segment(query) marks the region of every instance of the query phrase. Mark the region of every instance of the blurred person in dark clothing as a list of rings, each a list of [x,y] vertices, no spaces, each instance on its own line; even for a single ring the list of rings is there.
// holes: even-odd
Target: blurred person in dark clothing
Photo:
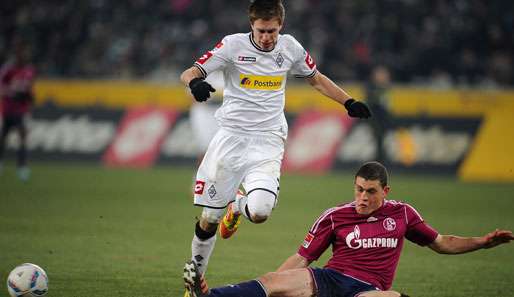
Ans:
[[[19,178],[23,180],[28,180],[30,176],[30,171],[27,165],[27,152],[26,148],[27,128],[25,122],[34,100],[33,85],[36,74],[35,68],[31,63],[31,49],[25,44],[16,44],[14,48],[13,58],[4,63],[0,69],[0,90],[2,117],[2,126],[0,134],[0,173],[2,169],[2,163],[6,140],[8,134],[11,129],[16,129],[19,137],[19,144],[17,154],[17,165]]]
[[[374,138],[376,142],[376,160],[382,163],[386,163],[386,153],[384,147],[384,138],[391,121],[389,111],[389,89],[391,81],[391,75],[389,69],[383,65],[378,65],[373,68],[371,72],[369,81],[366,86],[366,99],[373,115],[371,122],[373,130]]]

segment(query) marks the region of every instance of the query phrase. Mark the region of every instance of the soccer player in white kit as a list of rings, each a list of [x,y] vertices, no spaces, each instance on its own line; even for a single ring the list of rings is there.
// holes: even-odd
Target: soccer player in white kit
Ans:
[[[242,216],[254,223],[262,223],[268,218],[277,201],[279,186],[280,170],[288,128],[284,113],[286,80],[288,73],[304,79],[321,93],[344,106],[351,117],[366,118],[372,116],[367,105],[354,99],[318,70],[314,61],[309,54],[293,36],[279,33],[282,28],[285,14],[281,0],[255,0],[250,5],[248,11],[252,32],[227,35],[211,50],[198,59],[193,66],[181,73],[181,81],[190,88],[193,95],[198,102],[206,101],[215,90],[205,79],[211,73],[218,70],[223,72],[225,84],[222,106],[217,110],[216,115],[220,129],[210,143],[204,158],[198,170],[194,191],[194,204],[203,207],[202,215],[195,228],[195,233],[192,242],[192,259],[198,267],[200,273],[204,274],[216,241],[216,230],[220,224],[220,235],[224,238],[230,237],[236,230]],[[247,193],[237,192],[241,183]],[[227,214],[223,217],[224,210],[228,205]]]

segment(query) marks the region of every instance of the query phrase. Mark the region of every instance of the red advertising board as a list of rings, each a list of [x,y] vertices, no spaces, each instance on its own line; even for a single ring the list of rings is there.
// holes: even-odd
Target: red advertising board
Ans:
[[[161,145],[170,128],[176,120],[178,115],[176,111],[162,108],[144,107],[130,109],[127,111],[120,124],[113,142],[111,144],[103,157],[104,164],[111,166],[146,167],[152,166],[159,154]]]
[[[295,171],[324,172],[330,169],[335,158],[338,147],[339,148],[352,125],[353,120],[344,114],[337,112],[330,113],[317,111],[309,111],[299,115],[296,119],[287,143],[283,166],[285,171]]]

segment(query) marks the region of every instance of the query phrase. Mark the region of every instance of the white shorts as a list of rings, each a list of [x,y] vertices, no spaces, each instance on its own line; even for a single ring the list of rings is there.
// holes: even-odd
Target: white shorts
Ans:
[[[281,164],[284,152],[284,139],[271,133],[263,135],[252,135],[231,131],[221,128],[212,140],[198,170],[196,180],[194,192],[194,204],[211,208],[224,208],[231,202],[235,200],[236,193],[241,183],[247,192],[257,189],[263,189],[273,193],[278,198],[279,181]]]
[[[200,152],[204,153],[207,149],[210,142],[218,130],[219,128],[217,121],[214,116],[216,111],[221,105],[208,102],[204,102],[202,103],[195,103],[191,106],[190,113],[190,120],[193,133],[197,146]]]

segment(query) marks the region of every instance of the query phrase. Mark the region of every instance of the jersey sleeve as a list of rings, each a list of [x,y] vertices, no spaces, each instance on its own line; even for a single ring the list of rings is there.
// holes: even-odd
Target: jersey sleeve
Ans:
[[[298,41],[291,36],[289,36],[291,39],[293,49],[294,63],[291,72],[295,77],[300,78],[310,77],[314,76],[317,70],[316,64],[314,60]]]
[[[310,261],[317,260],[329,246],[334,238],[333,229],[332,216],[324,213],[319,217],[311,228],[308,232],[301,246],[299,247],[298,254]]]
[[[438,232],[424,221],[420,214],[411,206],[405,203],[405,212],[407,227],[406,235],[405,236],[408,240],[417,244],[421,246],[425,246],[431,243],[437,238]]]
[[[194,65],[202,72],[203,77],[207,77],[210,73],[218,70],[222,70],[231,61],[230,56],[230,39],[227,35],[223,40],[216,44],[214,48],[208,51],[203,55],[195,61]]]

